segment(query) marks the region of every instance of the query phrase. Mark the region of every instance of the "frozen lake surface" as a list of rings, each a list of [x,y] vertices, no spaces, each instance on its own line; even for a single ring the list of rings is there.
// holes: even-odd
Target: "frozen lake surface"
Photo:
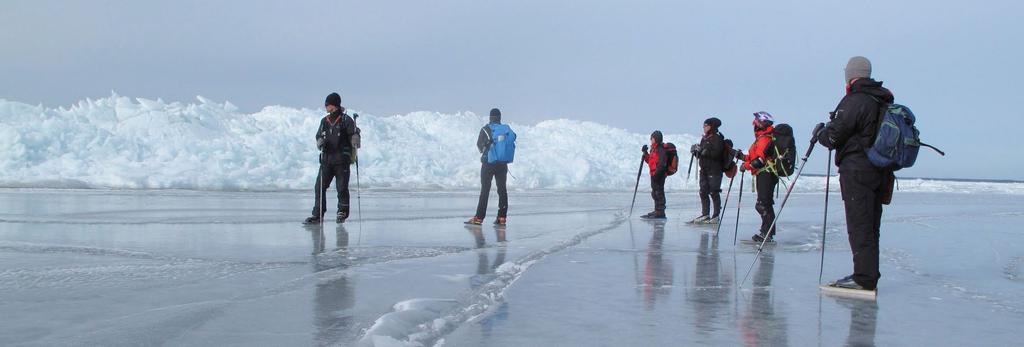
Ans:
[[[509,226],[466,228],[462,223],[475,208],[476,193],[379,191],[362,194],[363,222],[302,227],[312,199],[307,192],[259,192],[58,190],[0,189],[0,345],[248,345],[462,346],[795,345],[1020,345],[1024,312],[1024,196],[1018,194],[899,192],[884,214],[881,249],[881,278],[877,302],[819,295],[818,285],[823,193],[794,193],[781,219],[777,245],[766,248],[743,287],[738,286],[755,255],[755,246],[732,243],[736,209],[730,207],[720,235],[710,226],[690,226],[683,221],[697,215],[694,192],[669,193],[669,221],[658,225],[635,218],[650,208],[650,195],[641,192],[633,219],[626,217],[631,193],[512,192]],[[825,257],[825,281],[845,276],[852,268],[839,194],[832,194]],[[745,240],[757,229],[752,194],[746,192],[738,237]]]

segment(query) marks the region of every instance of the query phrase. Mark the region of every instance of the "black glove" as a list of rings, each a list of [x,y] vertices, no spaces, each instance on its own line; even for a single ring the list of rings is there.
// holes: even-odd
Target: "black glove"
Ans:
[[[708,157],[711,155],[710,149],[711,151],[711,148],[709,147],[701,147],[700,150],[699,154],[698,152],[698,157],[703,157],[701,158]]]
[[[317,139],[317,148],[322,151],[324,148],[326,133],[322,133],[322,134],[321,138]]]
[[[764,167],[765,165],[764,161],[760,158],[755,158],[750,162],[750,166],[756,169],[760,169]]]
[[[642,152],[646,154],[648,152],[649,146],[647,145],[643,145],[642,148]]]
[[[745,156],[742,152],[741,150],[736,150],[735,153],[735,157],[739,160],[744,160]]]
[[[812,132],[811,139],[816,141],[820,133],[824,130],[826,124],[822,123],[818,123],[815,127]]]
[[[699,144],[695,144],[691,146],[691,150],[690,151],[692,155],[696,156],[700,156],[701,150],[702,152],[702,148]]]

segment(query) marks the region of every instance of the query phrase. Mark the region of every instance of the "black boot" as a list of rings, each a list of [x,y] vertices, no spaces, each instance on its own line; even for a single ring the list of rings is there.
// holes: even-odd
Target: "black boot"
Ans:
[[[321,220],[322,219],[317,216],[313,216],[306,218],[303,222],[303,224],[318,224],[322,222]]]
[[[348,217],[348,213],[344,212],[338,212],[337,215],[336,222],[339,223],[344,223]]]
[[[654,211],[640,217],[640,218],[645,219],[666,219],[666,215],[665,215],[664,211]]]
[[[874,290],[874,288],[867,288],[855,282],[852,275],[851,275],[826,284],[829,286],[841,288],[863,290]]]
[[[760,243],[764,242],[765,243],[773,243],[775,242],[773,238],[773,236],[769,235],[766,242],[765,241],[765,237],[763,234],[759,233],[754,235],[753,234],[752,240],[755,242]]]

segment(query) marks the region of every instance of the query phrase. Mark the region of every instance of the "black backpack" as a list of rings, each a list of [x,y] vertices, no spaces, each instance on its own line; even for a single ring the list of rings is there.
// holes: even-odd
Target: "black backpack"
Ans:
[[[771,169],[778,177],[787,177],[794,173],[796,167],[797,155],[797,150],[793,133],[793,129],[787,124],[776,124],[771,136],[772,140],[768,148],[767,156],[774,159],[769,162]]]
[[[724,139],[723,135],[723,141],[722,164],[723,170],[729,171],[730,167],[735,166],[735,153],[734,144],[731,139]]]

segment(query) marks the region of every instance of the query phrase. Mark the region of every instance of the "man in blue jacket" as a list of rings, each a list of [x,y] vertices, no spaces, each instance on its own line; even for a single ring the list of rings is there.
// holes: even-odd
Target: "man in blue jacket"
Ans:
[[[504,226],[507,222],[508,198],[506,184],[508,172],[508,164],[503,162],[489,163],[487,158],[489,149],[493,142],[492,135],[491,124],[501,124],[501,113],[499,109],[494,108],[490,110],[489,119],[489,124],[484,126],[479,133],[477,141],[477,147],[481,154],[481,189],[477,209],[474,217],[467,221],[466,224],[476,225],[480,225],[485,217],[487,208],[492,179],[496,182],[499,199],[497,216],[494,222],[495,225]]]

